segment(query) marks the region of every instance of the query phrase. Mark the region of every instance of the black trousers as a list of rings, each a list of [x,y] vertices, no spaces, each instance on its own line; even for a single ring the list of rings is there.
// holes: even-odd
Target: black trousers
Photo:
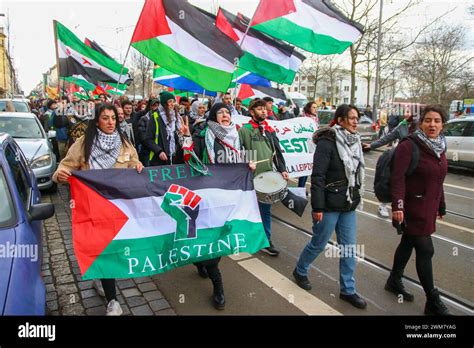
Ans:
[[[104,290],[107,303],[111,301],[112,300],[117,300],[116,294],[116,290],[115,283],[116,283],[115,279],[100,279]]]
[[[432,265],[432,258],[434,254],[434,248],[431,236],[415,236],[404,233],[394,255],[394,262],[392,272],[396,275],[402,275],[412,253],[413,249],[415,249],[416,255],[416,269],[421,284],[426,294],[430,293],[430,291],[434,289],[434,285]]]
[[[221,259],[221,257],[220,257],[212,259],[198,262],[194,263],[195,266],[200,267],[205,267],[211,280],[220,277],[220,272],[218,266],[219,263]]]

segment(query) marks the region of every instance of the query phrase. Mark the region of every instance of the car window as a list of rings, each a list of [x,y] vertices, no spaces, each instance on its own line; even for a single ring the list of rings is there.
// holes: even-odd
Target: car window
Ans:
[[[0,167],[0,202],[2,202],[0,205],[0,227],[6,227],[11,225],[15,217],[14,208],[11,196],[8,187],[6,179],[3,171]]]
[[[454,123],[450,123],[446,124],[444,131],[445,136],[462,136],[464,132],[464,130],[468,123],[466,122],[452,122]]]
[[[370,119],[370,118],[366,116],[361,116],[359,120],[359,124],[372,124],[372,119]]]
[[[5,151],[5,155],[14,179],[20,198],[23,203],[25,208],[28,208],[29,191],[29,187],[27,179],[22,166],[19,159],[19,155],[15,152],[11,145],[7,145]]]
[[[468,122],[467,128],[468,127],[467,131],[465,131],[465,136],[470,137],[474,137],[474,122]]]
[[[12,101],[15,113],[16,112],[29,112],[29,110],[28,106],[25,102],[17,101]],[[9,111],[11,110],[7,110],[7,101],[0,101],[0,111]]]
[[[0,119],[0,132],[4,132],[9,134],[15,138],[23,138],[36,139],[44,137],[42,129],[38,123],[35,118],[30,118],[12,117],[2,116]]]

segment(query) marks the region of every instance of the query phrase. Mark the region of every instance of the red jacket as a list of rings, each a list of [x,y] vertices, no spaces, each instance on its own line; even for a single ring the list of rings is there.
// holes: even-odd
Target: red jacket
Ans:
[[[445,215],[446,211],[444,196],[443,183],[448,170],[447,162],[444,152],[439,160],[433,151],[426,145],[419,140],[416,136],[412,136],[418,145],[420,150],[420,156],[418,165],[413,174],[407,177],[405,175],[410,163],[412,155],[412,143],[407,140],[401,142],[398,146],[394,157],[391,178],[392,211],[404,210],[406,227],[405,232],[411,235],[430,235],[434,233],[436,229],[436,219],[438,214]]]

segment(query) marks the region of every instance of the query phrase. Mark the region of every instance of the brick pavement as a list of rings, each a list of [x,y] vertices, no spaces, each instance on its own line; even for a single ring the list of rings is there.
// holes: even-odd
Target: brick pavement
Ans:
[[[96,290],[92,286],[92,280],[82,280],[76,257],[75,257],[72,244],[71,211],[69,205],[69,188],[65,185],[60,185],[57,194],[43,194],[42,202],[52,202],[55,206],[55,215],[43,222],[43,277],[46,287],[46,298],[49,315],[105,315],[106,307],[106,300],[97,294]],[[124,279],[117,280],[117,298],[123,310],[123,315],[176,315],[175,311],[171,308],[169,303],[160,291],[154,277],[142,277],[144,278]]]

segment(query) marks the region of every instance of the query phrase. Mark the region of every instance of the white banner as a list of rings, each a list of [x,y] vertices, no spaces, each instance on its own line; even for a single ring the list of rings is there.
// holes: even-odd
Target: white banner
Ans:
[[[281,121],[276,121],[268,120],[269,125],[274,128],[279,139],[281,148],[285,159],[287,170],[291,178],[311,175],[313,163],[313,155],[315,148],[312,138],[313,134],[317,129],[315,122],[310,117],[298,117],[287,120]],[[250,117],[238,115],[232,115],[233,122],[240,126],[250,121]]]

